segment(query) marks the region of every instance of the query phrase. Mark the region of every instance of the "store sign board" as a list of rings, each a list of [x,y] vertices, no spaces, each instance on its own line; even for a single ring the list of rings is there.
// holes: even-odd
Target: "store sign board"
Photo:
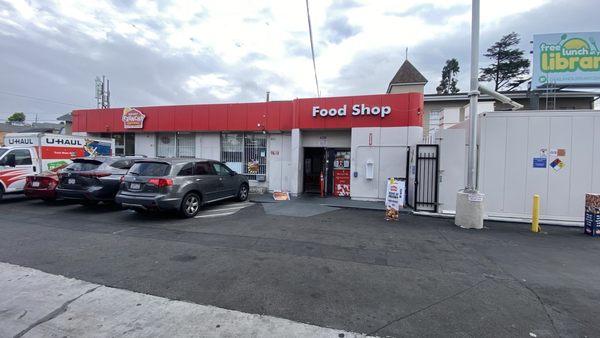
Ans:
[[[390,106],[370,106],[363,104],[354,104],[350,112],[348,110],[348,105],[343,105],[342,107],[326,109],[319,106],[312,106],[312,116],[316,118],[319,117],[343,117],[348,115],[348,112],[352,116],[372,116],[377,117],[384,118],[390,114],[392,110]]]
[[[389,178],[387,184],[385,204],[386,208],[386,219],[392,220],[396,220],[399,218],[399,214],[400,208],[404,207],[405,197],[405,181],[401,179],[393,178]]]
[[[600,40],[600,32],[583,32],[581,33],[562,33],[533,35],[533,41],[532,88],[539,88],[565,85],[582,86],[600,86],[600,49],[595,42]]]
[[[124,128],[127,129],[142,129],[143,127],[144,120],[146,116],[139,110],[134,108],[129,108],[127,107],[123,109],[122,119]]]

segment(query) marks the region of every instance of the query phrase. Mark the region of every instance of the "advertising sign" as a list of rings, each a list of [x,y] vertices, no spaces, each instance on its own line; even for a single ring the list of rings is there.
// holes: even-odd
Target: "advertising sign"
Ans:
[[[588,86],[600,85],[600,50],[595,42],[600,40],[600,32],[585,32],[583,33],[562,33],[534,35],[533,39],[532,88],[539,88],[565,85],[580,86],[590,85]]]
[[[142,112],[137,109],[133,108],[127,108],[127,107],[123,109],[122,119],[125,129],[142,129],[144,120],[146,116]]]
[[[404,206],[405,196],[405,181],[400,179],[392,178],[388,178],[385,203],[386,209],[386,220],[397,220],[399,217],[399,210]]]
[[[593,236],[593,237],[600,236],[600,194],[591,193],[587,193],[585,199],[585,206],[584,229],[584,233]]]

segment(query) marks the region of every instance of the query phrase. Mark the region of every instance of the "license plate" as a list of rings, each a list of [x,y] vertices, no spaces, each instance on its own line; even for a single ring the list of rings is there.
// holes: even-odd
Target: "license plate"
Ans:
[[[75,184],[76,182],[77,181],[73,178],[69,179],[68,180],[68,184]]]
[[[35,181],[33,182],[32,183],[32,187],[38,187],[40,186],[40,182]]]
[[[140,183],[131,183],[130,185],[130,189],[137,190],[139,190],[141,187]]]

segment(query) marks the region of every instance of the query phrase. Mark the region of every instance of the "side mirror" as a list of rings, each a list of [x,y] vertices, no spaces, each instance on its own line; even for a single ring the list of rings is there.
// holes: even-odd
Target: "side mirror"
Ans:
[[[235,176],[239,174],[235,171],[231,171],[230,174],[231,176]]]
[[[5,162],[5,165],[11,167],[15,167],[16,165],[16,159],[14,154],[7,154],[7,155],[4,162]]]

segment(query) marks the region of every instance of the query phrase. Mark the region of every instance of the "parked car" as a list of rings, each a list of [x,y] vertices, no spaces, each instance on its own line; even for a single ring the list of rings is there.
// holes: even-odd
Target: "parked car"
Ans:
[[[58,197],[66,199],[78,200],[81,204],[90,205],[94,205],[101,201],[106,202],[114,201],[115,196],[119,190],[121,179],[134,164],[136,160],[143,159],[143,157],[129,157],[101,156],[95,157],[77,158],[69,165],[59,173],[59,181],[56,191]]]
[[[203,204],[235,197],[239,201],[244,201],[248,198],[249,184],[246,177],[238,174],[219,161],[195,159],[153,159],[151,160],[142,160],[135,163],[124,178],[119,192],[116,197],[116,201],[124,206],[138,211],[155,210],[176,210],[183,217],[187,218],[196,216]]]
[[[56,188],[58,185],[58,172],[65,168],[69,164],[64,164],[51,170],[45,171],[37,175],[28,175],[25,180],[24,193],[28,198],[35,199],[41,199],[45,201],[52,201],[56,200]]]

